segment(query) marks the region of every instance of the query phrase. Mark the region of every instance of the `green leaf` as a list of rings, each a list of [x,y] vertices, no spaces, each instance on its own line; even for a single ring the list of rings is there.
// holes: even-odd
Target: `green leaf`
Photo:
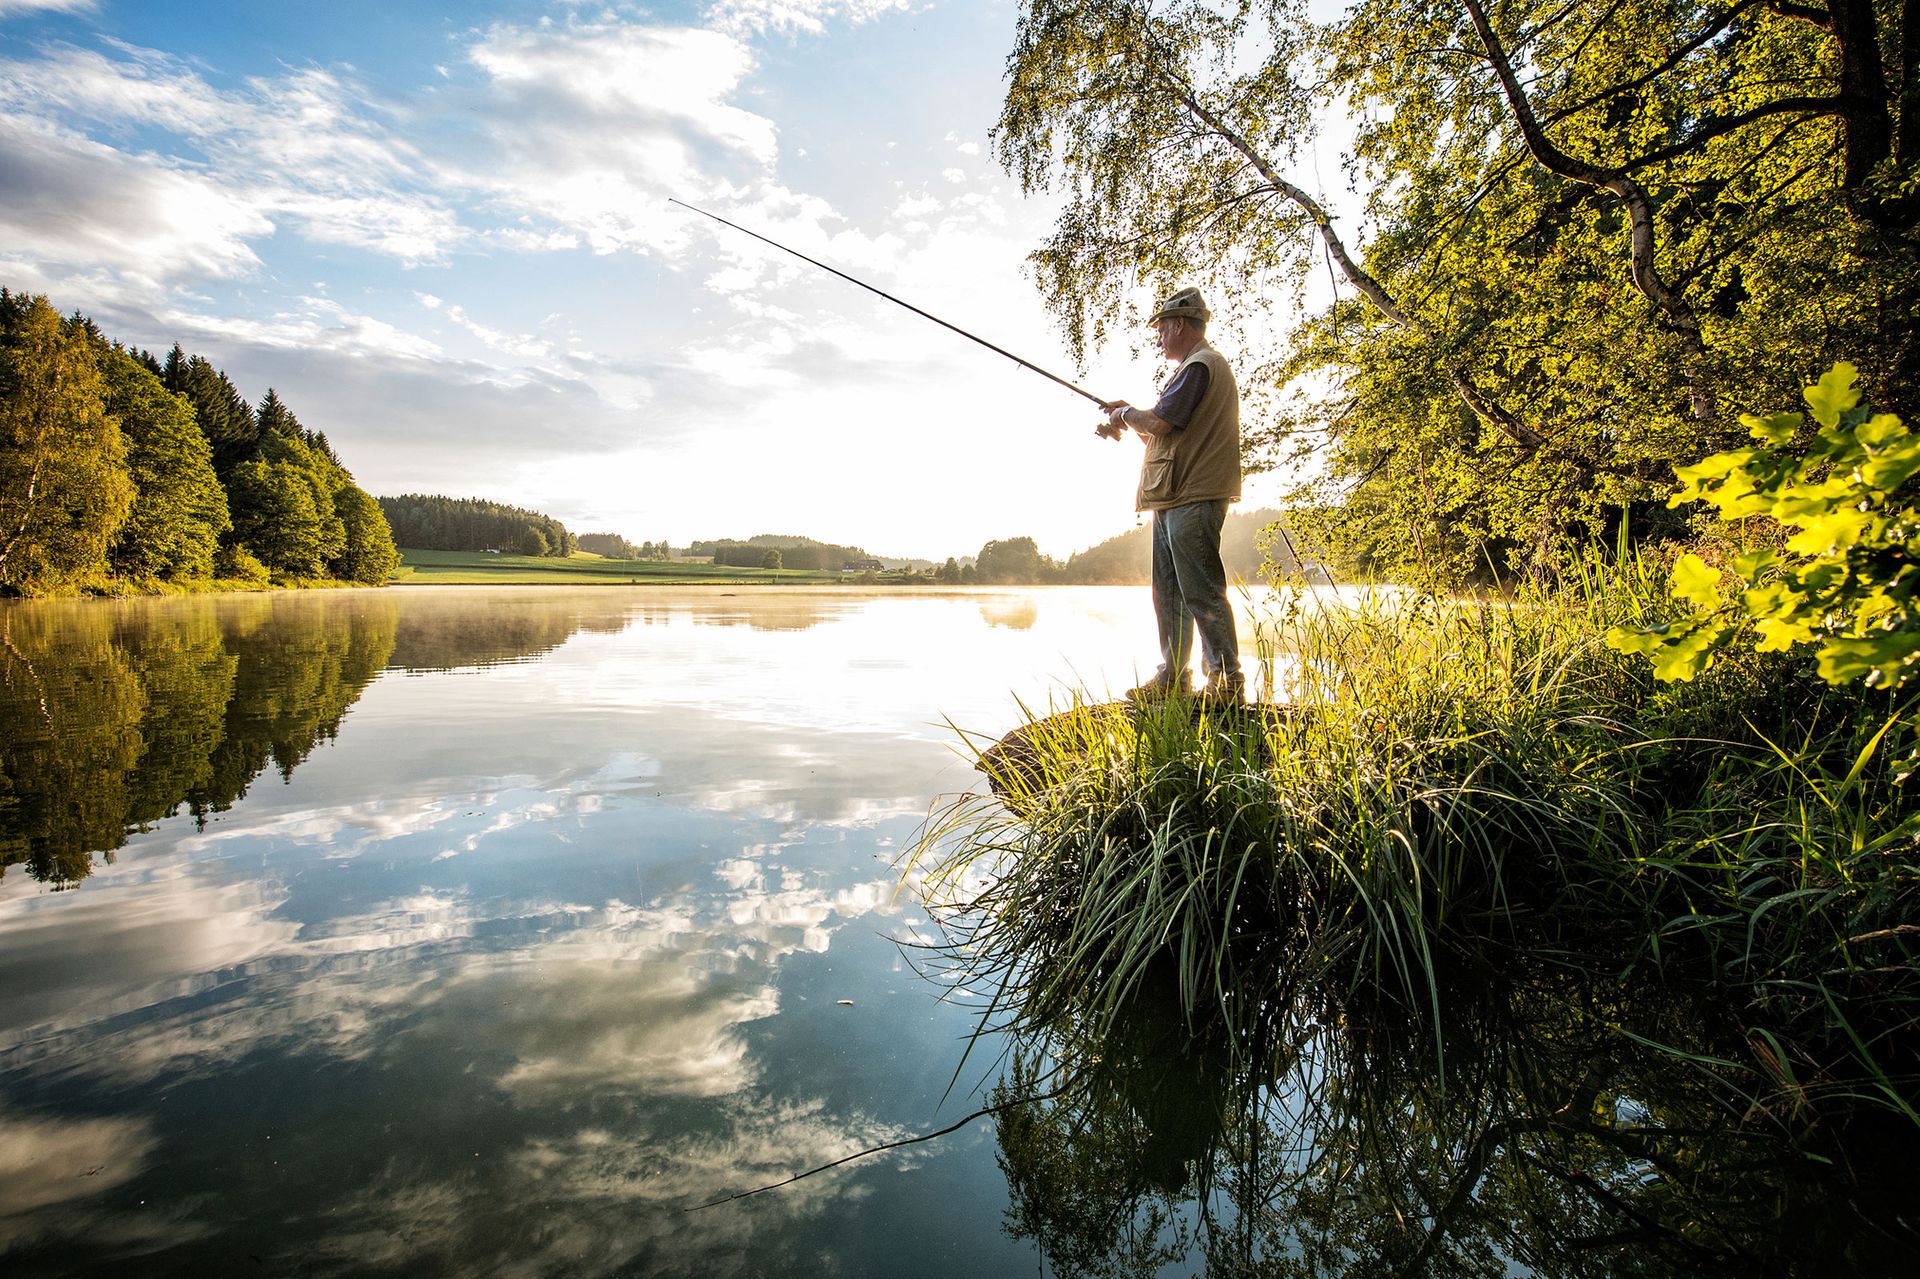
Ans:
[[[1711,650],[1728,628],[1708,619],[1703,624],[1666,645],[1652,658],[1655,678],[1669,682],[1688,682],[1711,665]]]
[[[1897,489],[1920,469],[1920,438],[1911,435],[1895,416],[1883,415],[1900,428],[1898,434],[1885,436],[1885,443],[1874,446],[1874,457],[1860,468],[1860,478],[1868,486],[1885,494]]]
[[[1853,365],[1840,360],[1812,386],[1805,388],[1803,394],[1817,421],[1827,427],[1838,427],[1842,414],[1859,402],[1859,394],[1855,386],[1857,371]]]
[[[1910,438],[1910,433],[1898,415],[1884,413],[1875,415],[1854,429],[1854,437],[1867,449],[1878,452],[1896,441]]]
[[[1749,414],[1741,414],[1739,420],[1756,440],[1773,445],[1783,445],[1789,443],[1797,432],[1804,424],[1804,415],[1796,412],[1783,412],[1762,418]]]
[[[1787,652],[1797,644],[1811,641],[1816,637],[1813,629],[1804,622],[1776,617],[1765,617],[1756,624],[1756,631],[1760,638],[1755,647],[1760,652]]]
[[[1680,556],[1673,567],[1671,590],[1673,597],[1695,604],[1699,609],[1712,610],[1722,603],[1718,585],[1723,575],[1720,570],[1711,568],[1699,557],[1690,552]]]
[[[1915,660],[1920,653],[1920,630],[1880,631],[1865,636],[1833,638],[1821,647],[1818,664],[1819,674],[1830,683],[1838,685],[1863,676],[1870,688],[1897,688],[1918,670]]]
[[[1787,540],[1786,548],[1797,553],[1817,557],[1837,554],[1858,543],[1873,521],[1871,514],[1850,508],[1841,508],[1820,514],[1799,517],[1792,520],[1802,530]]]

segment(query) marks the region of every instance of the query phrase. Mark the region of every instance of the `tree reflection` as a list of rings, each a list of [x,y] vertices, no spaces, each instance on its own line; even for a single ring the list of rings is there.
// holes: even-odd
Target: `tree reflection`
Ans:
[[[442,671],[523,661],[552,652],[577,633],[619,633],[630,624],[631,606],[618,594],[596,586],[583,592],[566,594],[544,590],[516,593],[496,590],[444,594],[428,599],[411,596],[400,618],[389,665],[412,672]]]
[[[1485,1275],[1523,1268],[1543,1275],[1905,1273],[1920,1243],[1904,1190],[1917,1143],[1909,1132],[1786,1131],[1753,1112],[1723,1072],[1741,1045],[1726,1042],[1714,1011],[1688,995],[1611,986],[1545,970],[1456,979],[1441,1006],[1437,1035],[1430,1015],[1323,991],[1297,991],[1263,1017],[1253,1045],[1191,1033],[1169,976],[1148,982],[1109,1034],[1095,1038],[1079,1022],[1015,1028],[1018,1043],[994,1102],[1064,1090],[1056,1099],[1004,1110],[997,1119],[1002,1163],[1012,1191],[1007,1231],[1035,1242],[1060,1276],[1149,1275],[1178,1260],[1204,1258],[1208,1275]]]
[[[617,633],[632,623],[632,604],[604,591],[519,597],[488,590],[401,599],[390,593],[272,594],[152,601],[54,601],[0,606],[0,870],[21,863],[32,878],[67,887],[91,874],[95,854],[113,855],[128,835],[186,809],[199,820],[232,807],[268,767],[285,779],[321,745],[334,739],[346,714],[380,670],[444,671],[519,661],[554,651],[578,632]]]
[[[170,606],[10,607],[0,612],[0,723],[7,727],[0,753],[0,868],[21,863],[33,878],[66,887],[91,874],[94,854],[112,856],[130,830],[143,829],[186,806],[198,818],[230,808],[270,763],[284,778],[322,742],[328,740],[393,649],[397,606],[391,600],[323,601],[324,606],[263,596],[221,602],[179,601]]]

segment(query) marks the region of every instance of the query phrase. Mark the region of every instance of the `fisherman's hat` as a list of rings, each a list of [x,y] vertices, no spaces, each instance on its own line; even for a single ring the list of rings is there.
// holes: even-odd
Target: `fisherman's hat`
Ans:
[[[1200,291],[1196,288],[1186,288],[1176,292],[1160,304],[1148,322],[1152,325],[1165,318],[1178,318],[1198,320],[1204,322],[1210,319],[1210,313],[1205,304]]]

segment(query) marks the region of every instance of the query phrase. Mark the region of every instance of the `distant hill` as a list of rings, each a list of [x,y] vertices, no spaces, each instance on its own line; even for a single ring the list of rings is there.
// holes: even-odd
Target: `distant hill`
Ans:
[[[581,533],[577,538],[579,550],[612,559],[625,560],[666,560],[672,558],[673,550],[666,541],[647,541],[635,544],[623,536],[610,533]]]
[[[1137,584],[1149,581],[1151,553],[1151,523],[1143,521],[1138,527],[1073,555],[1065,566],[1062,580],[1073,583],[1096,584]],[[1262,543],[1269,535],[1267,529],[1283,516],[1277,508],[1229,513],[1222,536],[1222,557],[1228,573],[1251,581],[1258,579],[1262,562]],[[1295,564],[1285,542],[1281,541],[1274,551],[1274,562],[1284,570],[1291,572]]]

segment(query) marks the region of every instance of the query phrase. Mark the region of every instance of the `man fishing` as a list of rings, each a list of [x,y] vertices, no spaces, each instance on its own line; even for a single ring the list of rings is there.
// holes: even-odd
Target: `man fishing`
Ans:
[[[1146,443],[1135,509],[1153,512],[1151,586],[1163,662],[1154,677],[1128,694],[1138,700],[1191,693],[1189,665],[1194,629],[1198,628],[1206,684],[1199,695],[1208,701],[1237,705],[1244,701],[1244,680],[1220,547],[1228,504],[1241,496],[1239,393],[1229,364],[1204,340],[1209,313],[1198,288],[1178,290],[1157,308],[1151,320],[1161,355],[1179,366],[1151,411],[1137,408],[1124,401],[1103,402],[1110,416],[1101,433],[1118,439],[1131,427]]]
[[[1241,496],[1238,389],[1227,361],[1204,340],[1209,313],[1198,289],[1179,290],[1156,310],[1152,320],[1162,355],[1180,366],[1152,411],[1137,409],[1122,400],[1109,401],[985,339],[836,268],[691,204],[675,199],[671,202],[806,262],[973,341],[1095,403],[1109,414],[1098,433],[1116,441],[1131,427],[1147,442],[1136,509],[1154,512],[1151,581],[1163,662],[1154,678],[1128,694],[1138,699],[1192,693],[1189,666],[1194,628],[1198,627],[1207,682],[1200,695],[1210,701],[1234,705],[1244,701],[1244,683],[1220,546],[1227,505]]]

